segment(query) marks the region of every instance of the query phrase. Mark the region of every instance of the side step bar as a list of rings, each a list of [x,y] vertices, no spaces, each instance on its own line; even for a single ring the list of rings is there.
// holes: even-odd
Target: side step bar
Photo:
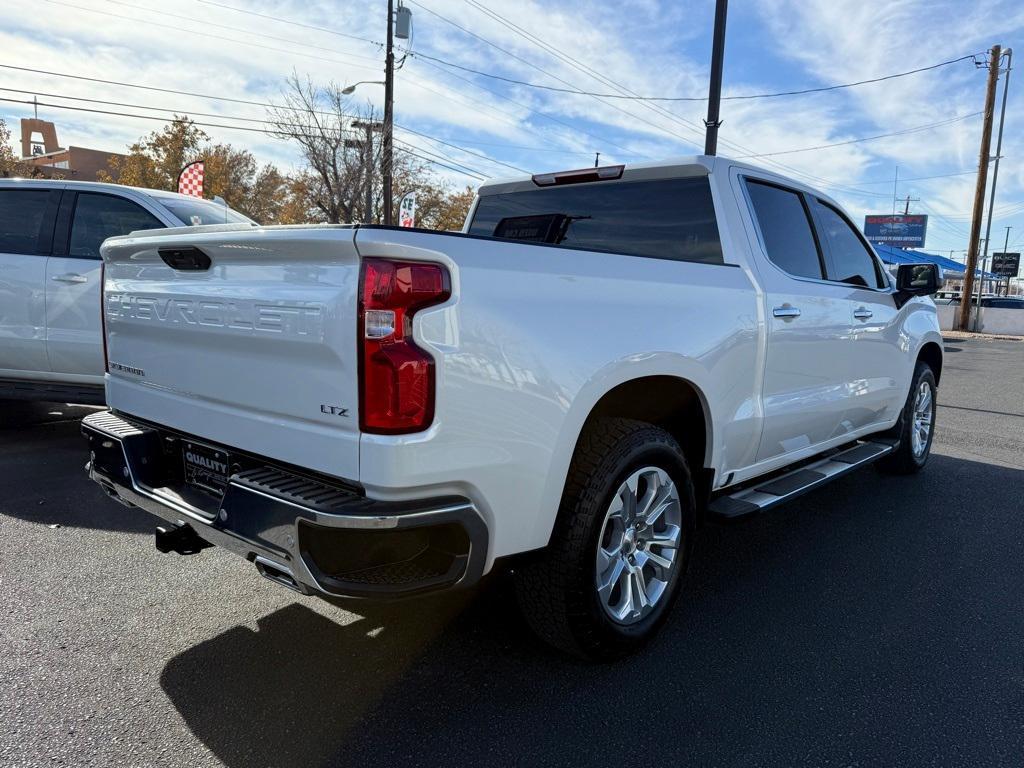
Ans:
[[[877,438],[869,441],[860,442],[851,447],[783,474],[765,479],[755,480],[753,484],[712,500],[708,508],[711,518],[721,521],[732,521],[772,508],[825,484],[856,469],[871,463],[893,451],[898,441]]]

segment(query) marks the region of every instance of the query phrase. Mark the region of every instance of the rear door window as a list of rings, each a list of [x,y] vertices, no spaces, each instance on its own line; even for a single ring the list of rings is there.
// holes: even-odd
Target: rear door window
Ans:
[[[56,202],[60,196],[59,190],[39,189],[0,189],[0,253],[29,254],[44,254],[48,252],[56,206]]]
[[[468,234],[536,242],[588,250],[712,264],[724,262],[708,177],[626,182],[597,182],[481,196]]]
[[[125,235],[136,230],[155,229],[165,227],[157,218],[132,201],[112,195],[93,193],[79,193],[73,217],[68,256],[72,257],[100,259],[100,245],[109,237]]]
[[[815,200],[815,208],[818,220],[819,236],[825,246],[827,279],[861,287],[880,288],[884,287],[880,270],[876,261],[852,226],[838,210],[823,201]]]
[[[769,259],[784,271],[795,276],[822,279],[823,275],[822,261],[812,228],[809,212],[800,193],[770,184],[747,180],[746,185]]]

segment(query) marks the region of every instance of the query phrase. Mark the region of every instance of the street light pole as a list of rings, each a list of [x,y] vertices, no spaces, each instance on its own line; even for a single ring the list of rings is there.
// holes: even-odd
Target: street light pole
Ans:
[[[383,223],[389,226],[393,224],[393,202],[392,195],[393,151],[392,137],[393,133],[393,90],[394,68],[393,34],[394,12],[394,0],[388,0],[387,21],[384,117],[384,124],[382,141],[383,167]]]

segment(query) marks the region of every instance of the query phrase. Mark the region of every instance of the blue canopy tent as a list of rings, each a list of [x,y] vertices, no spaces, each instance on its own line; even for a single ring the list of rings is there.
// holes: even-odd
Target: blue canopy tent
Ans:
[[[876,243],[872,245],[876,252],[886,265],[895,265],[913,263],[933,263],[941,267],[946,277],[963,277],[965,273],[965,265],[943,256],[918,251],[902,249],[898,247]],[[998,277],[992,273],[984,272],[984,279],[993,279]],[[976,271],[976,276],[981,275],[981,271]]]

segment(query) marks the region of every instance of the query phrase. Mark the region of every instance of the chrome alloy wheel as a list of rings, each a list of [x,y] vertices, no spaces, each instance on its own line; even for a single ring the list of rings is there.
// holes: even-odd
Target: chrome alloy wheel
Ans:
[[[599,540],[596,560],[595,585],[602,607],[613,620],[621,624],[633,624],[645,618],[656,606],[663,596],[680,561],[682,511],[677,487],[665,470],[649,466],[633,472],[618,488],[606,512]]]
[[[913,407],[913,421],[911,433],[911,445],[914,457],[920,459],[925,453],[929,444],[929,439],[932,429],[934,417],[933,397],[931,387],[927,381],[921,381],[917,390]]]

